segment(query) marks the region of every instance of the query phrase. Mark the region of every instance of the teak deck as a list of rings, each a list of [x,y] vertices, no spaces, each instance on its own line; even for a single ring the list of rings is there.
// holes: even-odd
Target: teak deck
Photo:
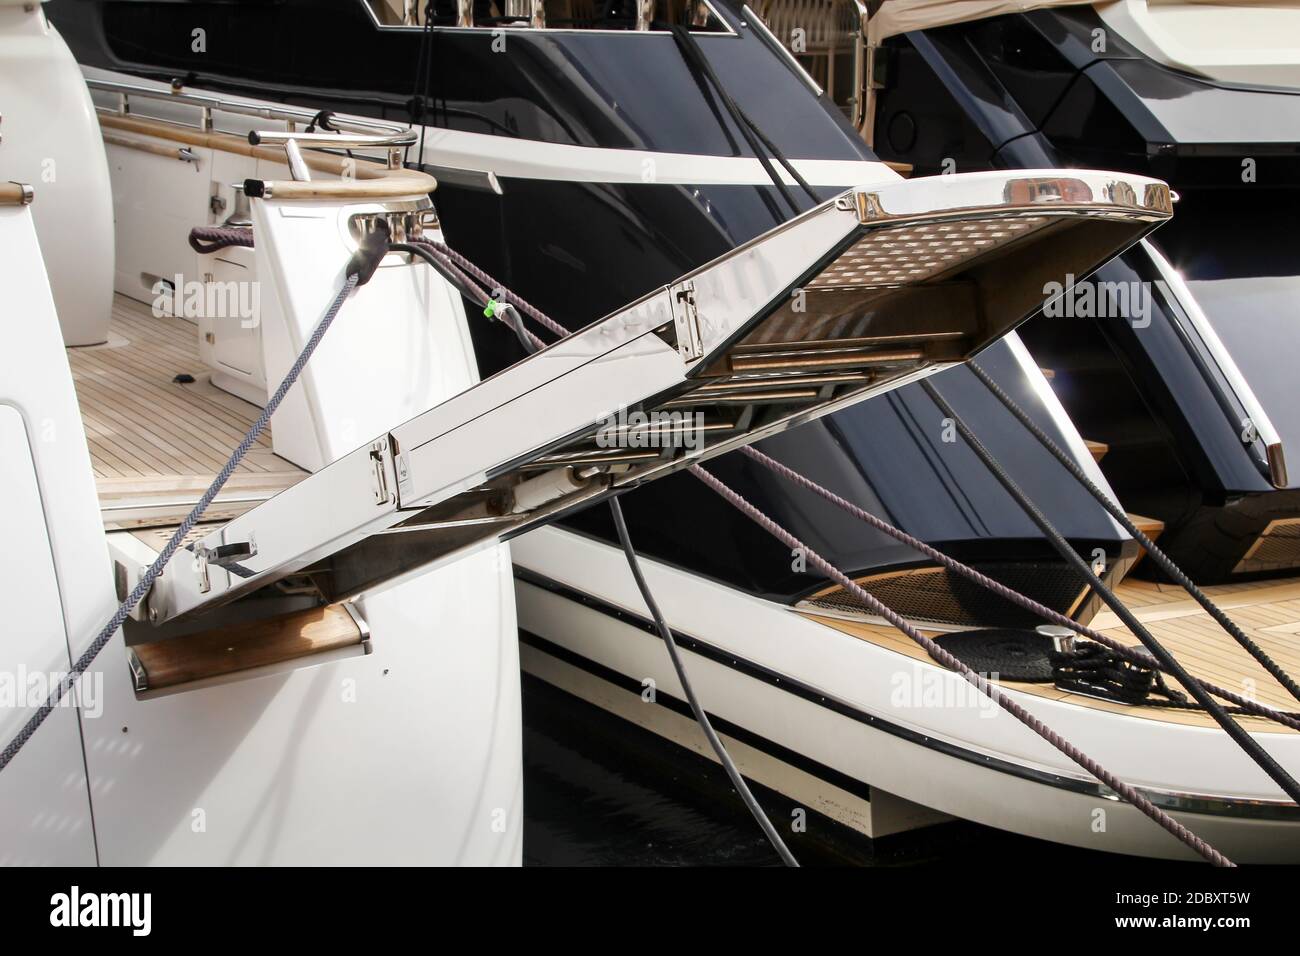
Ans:
[[[107,344],[67,349],[106,527],[115,528],[178,523],[210,483],[260,412],[257,407],[213,386],[198,353],[198,326],[182,318],[154,317],[148,306],[117,294]],[[273,453],[269,428],[251,449],[210,510],[209,519],[232,517],[301,480],[307,473]],[[174,383],[174,376],[184,373],[195,377],[192,384]]]
[[[1170,650],[1191,674],[1290,713],[1300,710],[1298,703],[1178,586],[1129,579],[1120,584],[1116,593],[1162,644]],[[1204,587],[1204,592],[1287,672],[1300,673],[1300,579],[1286,579]],[[1144,718],[1200,726],[1215,726],[1212,718],[1203,712],[1118,704],[1057,690],[1053,685],[1005,682],[1005,686],[1030,694]],[[901,632],[887,625],[808,615],[823,624],[914,659],[929,661],[928,655]],[[1110,611],[1102,611],[1090,623],[1090,627],[1133,646],[1139,643]],[[1255,731],[1293,733],[1288,728],[1262,718],[1241,716],[1244,725]],[[939,634],[921,629],[931,637]]]

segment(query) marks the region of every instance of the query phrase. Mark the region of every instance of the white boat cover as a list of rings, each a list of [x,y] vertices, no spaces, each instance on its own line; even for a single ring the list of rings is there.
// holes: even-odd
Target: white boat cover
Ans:
[[[1221,81],[1289,87],[1300,86],[1300,0],[1118,0],[1114,2],[1085,4],[1077,0],[886,0],[868,22],[868,42],[875,46],[890,36],[1003,15],[1062,6],[1095,6],[1104,23],[1150,58],[1173,68]]]
[[[868,20],[868,39],[874,45],[894,35],[975,20],[1057,6],[1080,5],[1080,0],[885,0],[877,13]]]

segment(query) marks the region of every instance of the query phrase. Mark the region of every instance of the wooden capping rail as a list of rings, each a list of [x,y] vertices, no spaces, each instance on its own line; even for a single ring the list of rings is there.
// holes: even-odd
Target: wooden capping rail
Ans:
[[[350,172],[353,178],[305,182],[287,181],[266,181],[262,183],[262,194],[271,198],[293,200],[318,199],[391,199],[423,196],[437,189],[436,179],[428,174],[403,168],[392,169],[380,164],[364,160],[353,160],[305,148],[302,158],[310,169],[340,177]],[[99,113],[101,127],[268,161],[283,165],[288,162],[284,150],[277,147],[255,146],[243,138],[230,133],[210,132],[161,120],[111,113]],[[119,136],[105,139],[116,145],[158,153],[157,143],[128,141]],[[165,150],[159,155],[173,155]]]
[[[22,183],[12,182],[0,183],[0,206],[16,205],[17,206],[26,205],[32,202],[34,194],[31,186]]]
[[[228,625],[191,635],[133,645],[130,649],[137,691],[161,689],[206,678],[230,674],[256,667],[293,660],[324,652],[363,644],[369,637],[368,632],[344,606],[336,604],[291,613],[233,626]]]
[[[107,144],[125,147],[180,161],[184,160],[188,147],[162,144],[138,140],[104,131],[102,135],[103,141]],[[190,153],[190,158],[195,159],[194,155]]]

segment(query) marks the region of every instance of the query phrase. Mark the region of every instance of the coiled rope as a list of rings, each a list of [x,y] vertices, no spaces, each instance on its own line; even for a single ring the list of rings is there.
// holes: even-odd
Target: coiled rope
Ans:
[[[982,443],[952,406],[943,397],[929,380],[921,382],[922,388],[944,415],[954,423],[968,446],[1038,528],[1061,557],[1079,573],[1161,665],[1161,669],[1174,676],[1252,760],[1296,803],[1300,806],[1300,786],[1286,770],[1244,730],[1133,614],[1074,549]]]
[[[1116,502],[1091,480],[1074,459],[1070,456],[977,364],[971,361],[970,368],[983,384],[1012,414],[1145,550],[1160,568],[1179,585],[1243,648],[1299,702],[1300,688],[1287,672],[1250,638],[1136,525]]]
[[[1068,758],[1122,797],[1171,834],[1215,866],[1227,867],[1236,865],[1205,841],[1154,805],[1138,790],[1118,778],[1058,734],[994,685],[923,634],[817,553],[700,465],[690,465],[688,470],[708,487],[789,548],[798,549],[810,562],[865,605],[887,620],[925,650],[933,659],[956,672],[991,700]]]
[[[925,555],[949,570],[1048,621],[1067,628],[1114,651],[1130,662],[1147,667],[1159,664],[1142,648],[1130,647],[1016,591],[940,551],[838,495],[752,446],[745,446],[740,452],[782,477],[811,491],[847,513]],[[1252,700],[1242,695],[1198,678],[1207,690],[1239,706],[1246,712],[1275,721],[1296,730],[1300,730],[1300,719]]]

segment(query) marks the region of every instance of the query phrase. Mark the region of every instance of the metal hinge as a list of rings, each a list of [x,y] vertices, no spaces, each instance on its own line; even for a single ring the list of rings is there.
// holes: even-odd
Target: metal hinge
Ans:
[[[678,349],[684,361],[689,362],[701,358],[704,351],[698,310],[695,299],[694,283],[688,280],[672,290],[670,302],[672,308]]]
[[[195,572],[199,580],[199,589],[202,594],[210,591],[211,585],[208,569],[210,565],[228,568],[256,555],[257,551],[256,541],[251,538],[247,541],[234,542],[211,547],[196,545],[193,550],[195,563]]]
[[[386,462],[388,451],[388,440],[379,440],[372,443],[370,449],[370,458],[372,469],[372,489],[374,493],[376,506],[380,506],[388,504],[390,500],[390,491],[388,485]]]

